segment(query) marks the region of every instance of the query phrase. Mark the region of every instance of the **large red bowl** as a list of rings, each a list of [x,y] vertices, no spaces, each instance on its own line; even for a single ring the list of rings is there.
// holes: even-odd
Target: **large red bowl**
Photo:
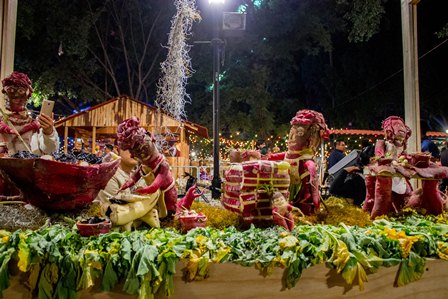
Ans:
[[[82,208],[94,200],[100,190],[104,188],[109,180],[115,173],[120,163],[120,159],[106,163],[85,166],[37,158],[33,159],[5,158],[0,158],[0,167],[11,179],[23,193],[26,201],[45,210],[61,211]]]

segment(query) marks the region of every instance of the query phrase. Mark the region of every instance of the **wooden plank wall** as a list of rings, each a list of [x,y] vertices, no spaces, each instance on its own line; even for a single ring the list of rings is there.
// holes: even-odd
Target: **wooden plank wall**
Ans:
[[[179,136],[180,146],[180,155],[183,159],[171,159],[169,163],[173,166],[184,166],[189,164],[189,148],[186,138],[184,125],[178,121],[164,113],[160,113],[154,108],[150,107],[145,104],[124,96],[122,96],[104,103],[71,118],[70,117],[64,122],[55,124],[61,134],[64,127],[63,133],[65,138],[68,137],[68,128],[74,129],[74,138],[81,137],[86,140],[90,140],[93,136],[115,135],[118,125],[125,119],[135,116],[140,119],[140,125],[152,133],[161,134],[168,130]],[[67,146],[66,139],[63,143]],[[94,146],[91,152],[95,152]],[[94,140],[91,145],[95,146]]]

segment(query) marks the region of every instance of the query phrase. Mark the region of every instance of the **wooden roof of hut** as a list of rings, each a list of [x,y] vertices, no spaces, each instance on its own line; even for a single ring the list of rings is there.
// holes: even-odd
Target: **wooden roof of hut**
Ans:
[[[139,118],[142,126],[150,131],[157,130],[164,127],[170,129],[184,127],[187,133],[197,135],[208,139],[208,131],[206,127],[187,121],[179,121],[165,113],[160,113],[155,107],[143,102],[131,98],[126,96],[120,96],[97,105],[86,110],[55,121],[55,126],[61,136],[64,132],[64,128],[73,129],[80,129],[91,130],[95,128],[96,134],[115,134],[118,124],[130,117],[135,116]]]

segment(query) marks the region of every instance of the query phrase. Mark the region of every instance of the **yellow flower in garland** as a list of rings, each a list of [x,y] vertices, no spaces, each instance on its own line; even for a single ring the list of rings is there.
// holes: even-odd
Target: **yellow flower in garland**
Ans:
[[[397,232],[396,229],[392,229],[387,227],[386,226],[383,232],[386,236],[387,237],[392,240],[398,240],[402,253],[403,257],[406,258],[408,257],[412,247],[414,243],[420,240],[422,236],[407,236],[404,231],[401,231]]]
[[[198,235],[195,239],[197,246],[197,248],[186,250],[182,257],[183,259],[187,259],[188,261],[187,265],[184,269],[184,276],[187,281],[200,280],[205,279],[208,275],[209,268],[211,263],[210,254],[207,248],[207,244],[206,243],[210,241],[206,236]]]
[[[448,224],[448,218],[446,214],[441,214],[439,215],[434,218],[434,222],[444,224]]]
[[[197,235],[195,239],[201,250],[202,250],[206,247],[206,243],[208,240],[208,238],[207,237],[202,235]]]
[[[217,245],[218,248],[215,255],[214,254],[214,258],[212,259],[214,263],[219,263],[231,252],[231,248],[225,245],[223,241],[221,240],[220,240]]]
[[[80,279],[78,284],[78,288],[88,288],[94,285],[95,279],[101,274],[102,270],[102,264],[99,252],[95,250],[86,249],[80,253],[80,257],[79,261],[82,268],[82,275]]]
[[[86,263],[87,266],[93,268],[93,269],[102,270],[102,264],[100,258],[99,252],[96,250],[92,250],[86,249],[84,252],[84,259]]]
[[[10,238],[11,233],[5,230],[0,230],[0,244],[3,244],[8,242],[9,240],[9,236]]]
[[[448,262],[448,243],[438,241],[437,244],[437,253],[440,259],[447,260]]]
[[[18,246],[19,249],[18,254],[19,261],[18,262],[18,266],[19,270],[23,272],[27,272],[29,269],[31,260],[30,255],[30,249],[27,242],[26,241],[27,237],[24,233],[20,233],[20,240]]]
[[[280,248],[283,250],[288,249],[293,249],[297,245],[299,241],[298,240],[295,236],[289,235],[284,237],[279,241]]]
[[[333,249],[334,251],[332,256],[330,260],[331,260],[333,264],[336,268],[338,273],[341,273],[349,260],[350,260],[350,253],[347,246],[343,241],[339,240],[337,240],[337,242],[334,247]]]

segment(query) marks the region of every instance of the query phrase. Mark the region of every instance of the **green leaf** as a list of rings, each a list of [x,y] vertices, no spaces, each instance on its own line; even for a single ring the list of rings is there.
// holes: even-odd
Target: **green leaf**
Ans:
[[[148,245],[145,245],[144,247],[139,250],[134,258],[135,259],[140,259],[138,262],[137,271],[136,275],[138,276],[142,276],[150,272],[155,275],[159,275],[155,267],[155,262],[156,258],[158,255],[158,251],[156,247]]]
[[[131,266],[130,270],[128,272],[127,279],[126,277],[125,283],[123,287],[123,291],[127,292],[129,294],[133,295],[137,295],[140,287],[140,282],[138,278],[135,273],[134,267]]]
[[[396,279],[394,285],[397,286],[403,286],[409,283],[420,279],[423,274],[425,270],[425,259],[419,256],[411,251],[409,257],[403,260],[400,264]]]
[[[38,299],[52,299],[54,290],[53,288],[52,277],[51,264],[46,264],[42,270],[38,284]]]
[[[109,291],[113,289],[116,285],[118,282],[118,276],[114,270],[113,267],[112,262],[110,259],[106,265],[103,275],[102,284],[102,289],[105,291]]]
[[[12,256],[15,251],[14,248],[8,248],[8,249],[0,253],[0,298],[3,298],[3,290],[4,290],[9,287],[9,275],[8,264]]]

